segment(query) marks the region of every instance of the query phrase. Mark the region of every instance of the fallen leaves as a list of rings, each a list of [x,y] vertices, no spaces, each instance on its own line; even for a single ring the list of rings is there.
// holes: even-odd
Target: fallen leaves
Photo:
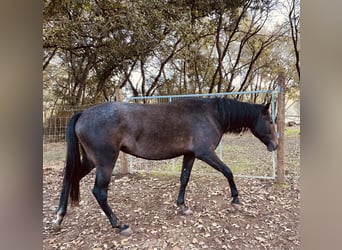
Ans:
[[[67,214],[63,222],[61,231],[55,233],[51,227],[51,221],[56,218],[54,213],[58,203],[62,168],[52,168],[44,169],[43,186],[43,249],[89,249],[93,250],[116,249],[170,249],[174,250],[193,249],[299,249],[299,206],[300,196],[298,179],[299,173],[298,166],[288,167],[287,185],[283,186],[274,185],[271,181],[237,178],[236,182],[240,195],[241,205],[237,208],[231,204],[230,192],[226,179],[222,176],[192,176],[188,186],[185,198],[193,214],[188,216],[181,215],[175,203],[178,194],[179,184],[179,176],[137,174],[120,177],[114,176],[109,191],[109,203],[122,223],[127,224],[131,227],[134,233],[129,236],[123,236],[117,233],[111,228],[108,220],[100,208],[92,194],[94,175],[92,172],[81,181],[81,199],[80,206],[73,208],[69,206]],[[291,151],[288,157],[297,157],[298,162],[299,154]],[[287,162],[296,162],[295,158]]]

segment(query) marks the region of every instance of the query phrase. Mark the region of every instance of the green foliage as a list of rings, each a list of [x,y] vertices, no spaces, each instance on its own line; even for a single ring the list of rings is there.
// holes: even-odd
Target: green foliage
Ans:
[[[237,0],[231,1],[200,0],[196,1],[183,0],[179,1],[167,0],[134,0],[130,1],[110,0],[93,1],[85,0],[72,1],[68,0],[53,1],[45,0],[43,14],[43,56],[44,102],[71,105],[90,104],[113,99],[118,88],[125,88],[126,94],[141,95],[199,93],[266,88],[274,88],[275,77],[284,67],[290,79],[289,84],[295,87],[299,84],[295,76],[295,69],[293,57],[294,51],[286,45],[289,41],[282,38],[290,28],[278,27],[271,30],[265,28],[271,11],[275,8],[274,1]]]

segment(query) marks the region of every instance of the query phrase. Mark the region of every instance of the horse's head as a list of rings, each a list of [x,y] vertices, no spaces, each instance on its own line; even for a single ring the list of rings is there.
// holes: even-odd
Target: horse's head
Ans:
[[[278,143],[277,135],[275,129],[273,122],[270,115],[269,108],[270,104],[269,103],[263,107],[261,107],[261,111],[258,117],[257,121],[255,125],[251,130],[252,133],[261,141],[267,146],[268,151],[273,151],[277,149]]]

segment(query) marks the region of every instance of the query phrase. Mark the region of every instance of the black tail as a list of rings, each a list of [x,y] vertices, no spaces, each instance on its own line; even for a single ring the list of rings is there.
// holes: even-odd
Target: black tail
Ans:
[[[79,190],[80,173],[81,165],[80,152],[79,148],[78,139],[75,132],[75,126],[77,121],[81,114],[81,112],[75,114],[70,120],[68,124],[66,135],[67,143],[67,150],[66,163],[64,175],[63,186],[65,187],[69,187],[70,193],[69,193],[72,205],[78,205],[80,193]],[[67,195],[69,194],[64,194]]]

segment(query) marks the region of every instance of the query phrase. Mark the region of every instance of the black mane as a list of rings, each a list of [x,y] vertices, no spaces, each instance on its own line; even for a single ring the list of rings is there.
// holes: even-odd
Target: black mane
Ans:
[[[239,133],[247,131],[249,129],[254,128],[259,116],[262,109],[263,105],[259,104],[252,104],[231,99],[227,98],[216,98],[217,102],[217,106],[219,115],[219,120],[225,133],[229,132],[232,133]]]

